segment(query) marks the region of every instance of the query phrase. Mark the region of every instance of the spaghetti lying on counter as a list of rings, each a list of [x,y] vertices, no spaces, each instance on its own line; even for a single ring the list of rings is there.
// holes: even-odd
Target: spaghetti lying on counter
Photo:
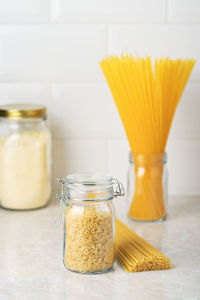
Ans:
[[[117,258],[121,264],[127,272],[134,272],[149,271],[171,269],[171,263],[169,259],[159,251],[139,236],[125,225],[120,220],[116,219],[116,226],[115,245],[115,249]]]
[[[153,68],[151,59],[148,55],[146,58],[136,57],[128,54],[119,56],[108,56],[100,62],[100,64],[112,94],[120,116],[124,126],[132,153],[135,158],[142,154],[143,160],[141,161],[135,160],[135,190],[132,196],[132,202],[129,211],[129,215],[132,219],[150,221],[162,219],[166,216],[165,198],[165,194],[163,190],[163,165],[160,156],[164,154],[169,133],[175,112],[181,96],[195,63],[194,59],[174,59],[166,58],[156,59]],[[155,154],[158,154],[158,156],[155,162]]]

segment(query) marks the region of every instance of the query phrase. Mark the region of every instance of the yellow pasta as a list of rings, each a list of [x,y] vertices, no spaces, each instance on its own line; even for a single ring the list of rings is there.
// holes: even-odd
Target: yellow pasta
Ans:
[[[146,58],[135,57],[127,54],[119,57],[113,56],[109,56],[102,60],[100,64],[112,94],[118,110],[125,129],[132,153],[137,158],[137,154],[143,154],[143,163],[145,167],[145,176],[139,176],[139,170],[137,164],[135,166],[135,190],[132,203],[129,210],[129,216],[134,219],[139,220],[157,220],[163,218],[166,213],[162,183],[163,169],[159,155],[163,155],[166,145],[171,125],[178,103],[195,63],[194,59],[176,59],[164,58],[156,59],[153,68],[151,59],[148,55]],[[152,176],[152,168],[148,167],[150,162],[154,162],[155,167],[153,168],[154,176]]]
[[[171,263],[169,259],[159,251],[135,233],[119,220],[116,220],[116,228],[115,245],[115,249],[118,260],[127,272],[139,272],[144,271],[163,270],[171,268]]]

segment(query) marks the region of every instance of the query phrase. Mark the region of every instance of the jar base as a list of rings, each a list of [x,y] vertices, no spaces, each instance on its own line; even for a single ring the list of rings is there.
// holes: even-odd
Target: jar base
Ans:
[[[167,216],[167,213],[164,217],[154,220],[141,220],[135,219],[131,217],[128,215],[128,218],[132,221],[138,222],[149,223],[162,222],[166,220]]]
[[[43,204],[40,206],[29,208],[12,208],[1,205],[0,206],[2,209],[10,211],[32,211],[44,208],[48,206],[50,201],[50,199],[46,202],[48,203]]]
[[[86,272],[82,272],[75,270],[69,269],[65,264],[64,262],[64,264],[65,268],[69,271],[76,273],[85,275],[89,275],[102,274],[107,272],[111,270],[113,267],[115,263],[115,261],[111,266],[103,270],[98,271]]]

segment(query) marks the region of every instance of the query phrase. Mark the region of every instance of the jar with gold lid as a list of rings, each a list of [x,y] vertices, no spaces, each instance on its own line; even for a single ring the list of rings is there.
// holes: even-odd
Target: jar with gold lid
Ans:
[[[122,184],[112,177],[108,177],[98,174],[75,174],[67,176],[65,179],[58,180],[62,185],[63,188],[61,193],[57,194],[57,198],[61,200],[61,202],[65,209],[64,238],[64,264],[66,268],[72,271],[89,274],[100,273],[106,272],[108,270],[113,266],[115,259],[114,239],[115,237],[115,212],[112,200],[116,197],[124,195],[124,190]]]
[[[51,137],[50,132],[46,124],[46,109],[44,106],[32,104],[12,104],[0,106],[0,191],[0,203],[2,207],[9,209],[22,210],[39,208],[46,205],[50,197],[51,191]]]

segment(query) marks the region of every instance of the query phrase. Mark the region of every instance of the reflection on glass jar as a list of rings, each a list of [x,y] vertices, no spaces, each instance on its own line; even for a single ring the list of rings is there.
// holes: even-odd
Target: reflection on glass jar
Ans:
[[[127,192],[127,196],[129,205],[129,209],[128,213],[129,217],[135,220],[144,221],[160,221],[165,219],[167,214],[167,206],[168,184],[168,177],[166,165],[167,158],[166,157],[166,153],[158,154],[135,154],[135,152],[132,156],[130,152],[129,159],[128,181]]]
[[[115,213],[112,200],[115,197],[123,195],[123,188],[119,182],[111,177],[106,177],[96,174],[76,174],[67,176],[65,180],[59,180],[59,182],[65,185],[65,191],[56,195],[63,203],[65,207],[64,240],[64,264],[67,269],[82,273],[101,273],[107,271],[113,266],[115,259],[114,239],[115,235]],[[115,185],[117,188],[116,192],[114,189]]]
[[[45,121],[46,119],[46,108],[40,105],[20,104],[0,106],[0,193],[0,202],[2,207],[10,209],[22,210],[27,209],[33,209],[45,206],[50,198],[51,190],[51,136]]]

